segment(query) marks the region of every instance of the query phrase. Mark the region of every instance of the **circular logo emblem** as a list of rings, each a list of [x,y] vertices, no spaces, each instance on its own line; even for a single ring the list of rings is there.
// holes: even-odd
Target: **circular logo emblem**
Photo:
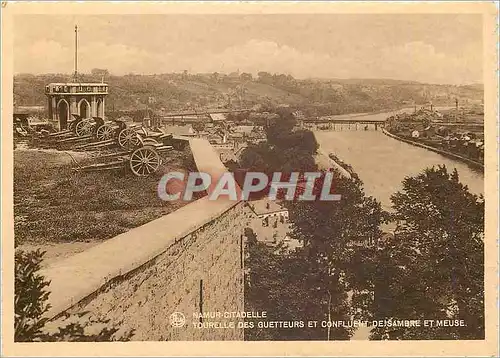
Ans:
[[[175,312],[171,314],[170,318],[170,322],[172,327],[178,327],[176,328],[182,327],[185,325],[186,321],[184,314],[180,312]]]

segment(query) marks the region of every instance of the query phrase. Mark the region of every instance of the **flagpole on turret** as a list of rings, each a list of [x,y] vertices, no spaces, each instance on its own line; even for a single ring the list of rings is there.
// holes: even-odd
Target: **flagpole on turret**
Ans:
[[[74,62],[75,60],[74,67],[74,81],[77,82],[78,82],[78,28],[76,24],[75,26],[75,55]]]

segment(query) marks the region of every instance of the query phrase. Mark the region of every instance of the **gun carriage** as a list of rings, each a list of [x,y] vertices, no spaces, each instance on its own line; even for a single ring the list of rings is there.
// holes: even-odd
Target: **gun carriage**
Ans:
[[[44,147],[78,151],[95,151],[98,155],[93,159],[94,163],[87,165],[74,167],[78,171],[96,171],[120,169],[128,168],[135,176],[147,176],[157,172],[162,162],[162,155],[173,149],[171,143],[172,135],[164,133],[160,129],[155,130],[149,129],[137,123],[129,122],[122,119],[110,120],[105,120],[99,117],[83,118],[73,114],[73,120],[68,123],[68,129],[52,133],[44,133],[40,139],[40,144]]]
[[[100,142],[92,143],[79,148],[82,149],[96,148],[96,146],[113,143],[117,151],[110,154],[102,155],[96,159],[101,162],[77,168],[76,169],[82,171],[108,170],[128,168],[135,176],[148,176],[157,172],[162,162],[162,156],[167,152],[173,149],[171,144],[172,134],[166,134],[159,130],[155,131],[146,128],[140,125],[132,124],[128,124],[123,121],[117,120],[99,124],[101,125],[95,131],[105,135]]]

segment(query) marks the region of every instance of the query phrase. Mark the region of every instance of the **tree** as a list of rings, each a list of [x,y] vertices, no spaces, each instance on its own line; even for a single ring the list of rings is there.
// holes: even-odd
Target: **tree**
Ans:
[[[192,124],[192,128],[197,132],[202,132],[205,128],[205,124],[202,122],[196,122]]]
[[[315,315],[309,304],[312,298],[306,284],[308,277],[304,275],[307,266],[300,253],[292,253],[286,254],[283,245],[279,244],[275,247],[269,247],[264,243],[258,242],[255,233],[249,228],[245,228],[246,239],[245,280],[245,309],[256,311],[268,311],[267,321],[305,321],[314,319]],[[318,328],[311,328],[304,324],[304,327],[267,329],[256,327],[245,329],[245,340],[305,340],[318,339]]]
[[[400,328],[378,327],[372,331],[371,339],[484,339],[484,198],[470,193],[467,187],[460,183],[456,169],[449,174],[445,166],[431,168],[414,177],[406,178],[403,182],[403,190],[394,194],[392,198],[394,212],[392,219],[398,223],[393,239],[381,243],[377,256],[378,263],[374,276],[377,284],[373,311],[376,318],[413,319],[443,319],[464,320],[466,327],[442,327]]]
[[[369,262],[373,250],[370,244],[379,240],[382,234],[380,227],[385,218],[379,202],[372,198],[364,195],[361,181],[344,178],[334,171],[335,192],[342,196],[340,201],[294,201],[289,204],[290,220],[293,224],[291,236],[303,242],[305,261],[308,267],[304,274],[308,277],[309,289],[314,298],[309,304],[317,306],[314,311],[321,312],[321,320],[350,320],[352,315],[365,319],[371,294],[367,272],[371,266],[364,263]],[[339,327],[324,330],[321,334],[322,339],[348,339],[354,333],[351,328]],[[347,298],[352,294],[352,302]]]
[[[252,77],[253,78],[251,73],[243,73],[240,75],[240,79],[243,81],[252,81]]]
[[[300,149],[306,151],[305,155],[311,156],[315,154],[319,146],[312,132],[307,130],[300,130],[296,129],[297,122],[291,108],[281,108],[278,110],[279,118],[272,121],[266,128],[266,133],[269,144],[273,146],[279,146],[283,152],[285,152],[290,149]]]
[[[245,303],[281,313],[277,318],[281,320],[290,317],[321,321],[348,320],[353,316],[357,318],[366,318],[370,313],[374,287],[371,274],[373,265],[373,243],[378,241],[382,233],[379,227],[385,217],[379,202],[364,194],[361,181],[342,178],[338,172],[333,172],[336,193],[342,194],[342,201],[286,201],[292,228],[290,236],[303,242],[304,248],[274,256],[264,252],[254,253],[250,250],[250,255],[260,255],[258,262],[251,260],[249,264],[259,273],[259,278],[249,290],[245,290]],[[295,118],[289,108],[280,108],[278,118],[266,127],[267,142],[247,147],[243,152],[241,158],[242,167],[255,171],[271,172],[316,171],[317,167],[314,158],[318,145],[311,131],[297,130]],[[304,329],[300,332],[274,332],[275,339],[332,339],[349,339],[354,329],[345,327],[331,328],[319,327],[315,329]],[[321,190],[323,177],[316,181],[314,194]],[[257,286],[260,295],[268,297],[265,302],[254,293]],[[285,298],[286,292],[293,293]]]
[[[91,75],[94,77],[102,78],[102,77],[106,78],[109,77],[109,72],[107,69],[103,69],[95,68],[91,70]]]
[[[58,341],[83,341],[92,342],[97,341],[130,340],[134,331],[129,331],[118,337],[116,335],[119,329],[115,327],[102,327],[103,324],[108,325],[111,320],[93,319],[87,319],[85,326],[79,323],[72,322],[65,326],[61,325],[56,333],[48,333],[43,330],[49,320],[46,314],[51,306],[47,303],[50,293],[47,289],[50,283],[46,278],[39,273],[45,252],[39,250],[27,252],[22,250],[15,250],[15,291],[14,308],[15,314],[14,329],[14,342],[20,342],[47,341],[51,342]],[[101,329],[94,334],[85,334],[85,328],[95,324]],[[84,314],[76,314],[81,317]]]
[[[26,252],[18,249],[15,253],[15,328],[14,340],[17,342],[26,342],[38,339],[43,335],[42,328],[48,320],[42,316],[51,308],[46,302],[49,295],[47,288],[50,282],[44,279],[39,273],[44,252],[39,250],[30,252]]]
[[[263,71],[259,72],[258,73],[258,80],[263,83],[270,84],[272,84],[273,80],[273,78],[271,74],[267,72]]]

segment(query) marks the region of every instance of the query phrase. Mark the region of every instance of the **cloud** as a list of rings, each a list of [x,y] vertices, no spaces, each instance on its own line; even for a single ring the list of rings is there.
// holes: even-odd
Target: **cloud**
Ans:
[[[99,42],[95,42],[83,47],[79,50],[82,66],[82,70],[88,72],[93,68],[107,68],[112,72],[117,74],[136,73],[149,73],[160,72],[165,63],[163,58],[157,54],[148,52],[140,48],[117,44],[110,45]]]
[[[204,57],[204,69],[207,73],[210,69],[215,69],[226,72],[238,69],[249,72],[256,73],[260,71],[265,71],[273,73],[289,73],[299,78],[310,77],[317,77],[331,74],[331,68],[335,67],[339,69],[338,74],[341,76],[349,74],[341,69],[345,61],[340,58],[334,58],[328,55],[311,52],[301,52],[294,48],[286,45],[281,45],[271,41],[251,40],[246,43],[238,46],[230,47],[218,54],[206,54]]]
[[[436,83],[450,83],[457,84],[481,81],[482,76],[481,63],[481,54],[474,50],[464,51],[460,56],[447,54],[439,51],[431,45],[423,42],[410,42],[400,46],[378,47],[374,46],[361,48],[354,45],[346,51],[332,54],[302,51],[290,46],[267,40],[252,39],[244,43],[229,47],[220,52],[207,51],[190,55],[181,56],[175,52],[165,53],[147,51],[141,48],[119,44],[108,45],[102,42],[92,42],[81,47],[79,51],[79,69],[87,73],[93,68],[106,68],[115,74],[140,73],[161,73],[186,70],[193,72],[221,72],[228,73],[237,70],[254,73],[265,71],[273,73],[288,73],[298,78],[316,77],[335,78],[391,78]],[[58,72],[70,73],[73,69],[73,49],[62,45],[54,41],[39,41],[15,53],[15,72],[30,72],[35,73]]]
[[[157,54],[148,52],[139,48],[120,44],[109,45],[102,42],[93,42],[80,47],[78,53],[78,61],[79,71],[84,72],[88,72],[93,68],[107,68],[113,73],[120,74],[124,74],[132,72],[139,73],[150,73],[153,71],[161,72],[163,67],[168,63],[167,59]],[[74,69],[74,49],[68,46],[64,46],[54,41],[47,41],[43,40],[35,43],[26,48],[16,49],[14,55],[14,67],[16,73],[26,72],[37,73],[71,73]]]
[[[43,40],[35,43],[30,46],[24,48],[16,49],[14,53],[14,69],[17,73],[21,72],[36,73],[57,72],[57,68],[62,68],[61,72],[71,71],[71,66],[68,68],[67,64],[69,58],[72,62],[73,56],[71,50],[52,40]]]
[[[481,80],[481,54],[464,52],[460,57],[445,54],[436,50],[433,46],[422,42],[412,42],[399,46],[376,48],[357,48],[353,46],[350,52],[337,53],[332,55],[312,52],[301,52],[294,48],[269,41],[252,40],[244,44],[228,48],[219,54],[206,54],[203,58],[204,62],[192,67],[203,68],[203,72],[218,71],[234,71],[238,69],[255,73],[259,71],[264,71],[280,73],[289,73],[299,78],[314,77],[339,78],[388,78],[437,83],[467,83]]]
[[[465,52],[459,55],[448,55],[436,50],[434,46],[421,42],[411,42],[402,46],[390,47],[384,49],[378,63],[379,70],[387,76],[391,75],[395,78],[402,78],[413,79],[424,82],[447,83],[465,83],[481,81],[482,77],[482,64],[481,53]]]

